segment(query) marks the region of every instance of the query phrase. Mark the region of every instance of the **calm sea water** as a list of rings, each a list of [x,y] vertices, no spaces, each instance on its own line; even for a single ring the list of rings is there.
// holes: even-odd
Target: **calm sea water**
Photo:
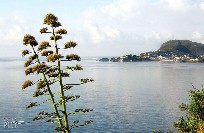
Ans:
[[[188,90],[190,90],[192,85],[200,88],[204,80],[204,64],[198,63],[174,63],[148,62],[126,63],[99,62],[92,60],[85,60],[79,63],[84,66],[84,71],[73,73],[72,78],[66,80],[66,82],[77,82],[79,78],[92,77],[96,82],[76,87],[69,93],[74,94],[80,94],[82,98],[67,105],[69,109],[84,107],[89,107],[94,109],[94,111],[85,115],[79,115],[71,118],[71,120],[78,119],[93,119],[93,124],[73,130],[73,132],[82,133],[150,133],[155,129],[166,130],[170,129],[174,130],[172,126],[173,121],[177,120],[182,113],[178,107],[180,103],[189,101]],[[0,61],[0,133],[6,132],[9,133],[13,132],[22,133],[51,133],[56,125],[51,124],[47,124],[42,121],[32,121],[34,115],[43,110],[52,111],[51,105],[44,105],[34,108],[26,110],[25,107],[30,101],[43,101],[47,97],[32,98],[33,91],[35,90],[35,87],[21,91],[21,85],[25,80],[30,78],[36,80],[36,76],[25,77],[24,72],[23,61],[17,61],[13,60],[7,61]],[[17,124],[16,128],[4,128],[4,117],[10,121],[15,118],[18,121],[25,121],[25,124]],[[57,90],[57,86],[55,86],[53,90]]]

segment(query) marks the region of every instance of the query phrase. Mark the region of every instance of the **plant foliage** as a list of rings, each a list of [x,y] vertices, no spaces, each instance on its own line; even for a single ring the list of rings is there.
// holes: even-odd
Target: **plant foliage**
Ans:
[[[189,92],[190,99],[190,103],[188,104],[183,103],[179,106],[182,112],[183,111],[184,111],[186,115],[181,117],[180,117],[179,121],[176,122],[175,121],[174,126],[178,131],[184,133],[182,132],[188,133],[186,132],[197,133],[203,133],[204,131],[204,89],[200,90],[194,87],[193,87],[194,89]]]
[[[185,112],[185,116],[181,116],[179,120],[173,124],[175,128],[176,128],[178,132],[183,133],[204,133],[204,89],[200,90],[196,88],[193,85],[193,89],[189,91],[190,100],[189,104],[183,103],[179,106],[180,110]],[[153,133],[163,133],[163,132],[159,130],[160,131],[153,131]],[[166,133],[174,133],[170,131],[169,131]]]

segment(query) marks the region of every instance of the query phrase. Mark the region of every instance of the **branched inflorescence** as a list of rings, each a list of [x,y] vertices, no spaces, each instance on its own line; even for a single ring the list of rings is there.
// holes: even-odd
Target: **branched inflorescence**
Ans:
[[[23,90],[29,87],[36,85],[36,89],[33,93],[33,97],[37,98],[37,97],[50,95],[48,99],[40,103],[35,102],[31,102],[27,105],[27,109],[41,105],[50,101],[53,107],[53,112],[48,113],[48,112],[43,111],[37,114],[33,120],[39,120],[43,119],[47,122],[53,123],[58,122],[59,126],[56,127],[56,131],[61,131],[65,133],[70,133],[73,128],[86,125],[94,122],[90,120],[86,120],[81,123],[77,120],[71,123],[69,121],[68,116],[70,115],[77,114],[81,112],[83,113],[93,111],[92,109],[77,109],[70,113],[71,110],[67,110],[67,102],[76,101],[81,95],[65,94],[72,88],[77,85],[79,85],[94,81],[91,79],[86,78],[80,80],[80,83],[72,84],[68,83],[64,85],[63,79],[67,77],[68,79],[70,76],[70,71],[83,70],[82,66],[77,64],[74,66],[67,66],[65,70],[61,67],[61,61],[80,61],[81,59],[79,55],[75,54],[69,54],[64,56],[60,53],[60,49],[57,42],[58,40],[62,39],[62,36],[67,34],[67,29],[61,28],[61,24],[56,16],[50,13],[45,16],[44,23],[46,26],[40,29],[40,34],[50,34],[50,40],[38,43],[33,35],[27,34],[24,36],[23,43],[26,47],[29,47],[29,51],[28,49],[23,50],[22,55],[24,58],[28,54],[28,59],[24,62],[24,67],[26,67],[25,74],[27,76],[31,74],[36,74],[37,77],[39,77],[39,80],[35,81],[28,80],[23,83],[22,88]],[[64,50],[74,48],[77,46],[77,43],[73,41],[69,41],[64,44]],[[54,84],[59,86],[59,91],[53,91],[57,89],[52,89]]]

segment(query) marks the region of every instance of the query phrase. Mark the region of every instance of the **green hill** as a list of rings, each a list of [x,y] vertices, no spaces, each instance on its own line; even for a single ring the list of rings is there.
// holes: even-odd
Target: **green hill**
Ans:
[[[197,56],[204,55],[204,44],[199,43],[190,41],[188,40],[172,40],[168,41],[162,44],[160,48],[159,49],[160,51],[165,52],[172,52],[177,55],[184,55],[184,54],[192,56]]]

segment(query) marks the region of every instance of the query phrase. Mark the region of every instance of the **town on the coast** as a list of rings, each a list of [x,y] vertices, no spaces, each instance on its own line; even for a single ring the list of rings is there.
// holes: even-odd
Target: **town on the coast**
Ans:
[[[144,62],[150,61],[154,61],[173,62],[204,62],[204,44],[194,42],[187,40],[171,40],[162,44],[161,47],[158,49],[159,50],[142,53],[139,55],[135,55],[131,54],[118,57],[107,58],[103,58],[99,59],[99,61],[104,62],[110,61],[113,62],[135,62],[146,61]]]

